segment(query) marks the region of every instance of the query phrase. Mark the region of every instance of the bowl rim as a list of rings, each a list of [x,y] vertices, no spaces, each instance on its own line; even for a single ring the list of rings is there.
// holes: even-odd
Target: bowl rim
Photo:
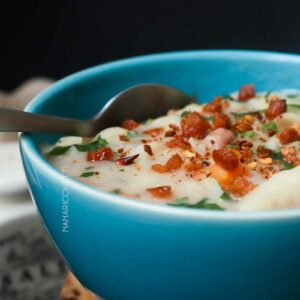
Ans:
[[[45,159],[34,143],[31,134],[21,133],[19,136],[20,147],[24,156],[27,156],[29,160],[40,167],[42,171],[58,179],[64,178],[65,184],[72,188],[81,190],[84,193],[92,197],[80,201],[89,201],[92,199],[98,203],[103,202],[109,202],[125,209],[134,209],[143,212],[187,218],[195,220],[205,219],[223,221],[268,221],[300,218],[300,208],[295,208],[278,210],[258,211],[218,211],[205,209],[201,210],[190,208],[175,207],[164,205],[160,205],[132,199],[109,193],[83,183],[71,177],[65,176]],[[44,90],[32,99],[30,103],[26,106],[25,111],[32,112],[38,111],[41,105],[59,91],[80,82],[82,78],[91,77],[95,74],[100,74],[145,63],[163,61],[177,59],[190,59],[201,58],[220,59],[229,58],[240,59],[238,58],[261,60],[292,62],[300,63],[300,55],[267,51],[245,50],[188,50],[144,55],[122,59],[94,66],[69,75],[63,78]]]

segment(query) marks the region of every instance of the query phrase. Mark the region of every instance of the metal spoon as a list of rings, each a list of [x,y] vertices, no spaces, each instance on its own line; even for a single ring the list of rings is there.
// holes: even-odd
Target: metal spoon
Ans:
[[[191,97],[178,90],[168,86],[156,84],[144,84],[132,87],[120,93],[111,99],[94,118],[84,121],[32,113],[9,109],[0,108],[0,132],[38,132],[89,137],[96,135],[100,131],[108,127],[120,125],[124,120],[129,118],[139,121],[145,120],[149,118],[154,118],[163,115],[172,108],[177,109],[181,108],[190,103],[196,101]]]

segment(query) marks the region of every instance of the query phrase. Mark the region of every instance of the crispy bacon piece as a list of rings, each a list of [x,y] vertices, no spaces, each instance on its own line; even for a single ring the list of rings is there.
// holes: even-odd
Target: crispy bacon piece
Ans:
[[[264,147],[265,146],[259,145],[257,148],[257,153],[260,158],[266,158],[270,157],[271,153],[272,155],[272,150],[269,149]]]
[[[298,132],[295,128],[289,128],[281,132],[278,136],[279,140],[281,144],[286,144],[291,143],[296,141],[300,141],[300,136]]]
[[[169,168],[166,166],[159,164],[155,164],[151,166],[151,169],[156,172],[159,173],[165,173],[169,172]]]
[[[162,133],[164,129],[161,127],[157,128],[155,128],[144,131],[143,133],[151,136],[152,137],[156,137],[161,133]]]
[[[201,117],[199,113],[195,112],[191,112],[186,115],[186,116],[182,118],[181,122],[182,136],[188,138],[193,137],[198,139],[202,139],[203,138],[210,132],[212,128],[209,122]]]
[[[145,190],[151,193],[153,197],[160,198],[170,198],[172,195],[172,190],[170,186],[157,186],[159,187],[148,188]]]
[[[160,164],[156,164],[152,165],[151,169],[159,173],[165,173],[170,171],[174,171],[178,169],[182,166],[182,158],[177,154],[173,154],[170,159],[166,162],[165,166]]]
[[[238,177],[233,177],[232,180],[223,186],[224,189],[230,192],[236,196],[241,197],[245,195],[255,188],[257,186],[255,185],[242,176],[236,176]]]
[[[214,150],[212,154],[213,159],[217,165],[228,171],[231,171],[239,167],[239,157],[236,150],[220,149],[218,150]]]
[[[217,111],[214,115],[214,118],[213,125],[215,129],[220,128],[229,128],[230,126],[230,118],[226,114],[218,112]]]
[[[232,129],[237,132],[244,132],[249,131],[253,129],[252,126],[253,122],[247,118],[243,117],[244,118],[240,118],[233,124]]]
[[[203,110],[204,113],[210,113],[221,112],[222,110],[222,97],[220,96],[218,96],[214,98],[214,100],[204,105]]]
[[[115,161],[116,165],[120,166],[124,166],[132,164],[139,155],[140,154],[137,154],[135,155],[121,158]]]
[[[254,97],[255,97],[256,93],[255,88],[253,84],[249,84],[241,86],[239,91],[238,98],[239,101],[246,101]]]
[[[166,166],[169,170],[173,171],[179,169],[181,167],[182,163],[183,162],[181,157],[177,154],[173,154],[175,155],[172,155],[170,159],[167,161]]]
[[[188,162],[184,164],[184,169],[188,172],[195,172],[200,170],[206,167],[206,165],[202,163],[200,162],[202,161],[200,161],[193,157],[194,158],[191,158]]]
[[[176,136],[171,139],[171,140],[166,143],[167,147],[172,148],[179,148],[183,150],[187,150],[191,148],[191,145],[186,141],[184,139],[181,135],[176,135]]]
[[[144,147],[144,151],[151,156],[153,156],[153,152],[151,146],[147,144],[145,144]]]
[[[108,160],[112,160],[114,156],[114,154],[111,148],[109,147],[104,147],[97,150],[93,151],[91,151],[87,152],[87,160],[90,161],[99,161]]]
[[[127,119],[122,122],[122,127],[128,130],[132,130],[138,127],[139,125],[139,123],[132,119]]]
[[[286,100],[282,99],[274,99],[276,100],[271,100],[267,109],[265,113],[266,117],[270,120],[272,120],[276,118],[278,116],[287,111],[287,107]]]

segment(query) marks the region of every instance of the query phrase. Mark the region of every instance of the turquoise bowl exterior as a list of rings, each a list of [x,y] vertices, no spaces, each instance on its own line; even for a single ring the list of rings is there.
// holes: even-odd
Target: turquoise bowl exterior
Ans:
[[[223,212],[160,206],[130,200],[94,189],[66,176],[69,169],[55,170],[42,156],[39,149],[40,144],[54,141],[55,137],[47,135],[20,134],[20,147],[32,197],[50,235],[73,271],[83,284],[96,293],[109,300],[202,299],[300,299],[300,209],[264,212]],[[253,83],[261,91],[295,88],[300,89],[300,57],[295,55],[247,51],[195,51],[152,55],[123,60],[91,68],[70,76],[56,83],[36,97],[27,107],[27,111],[84,119],[91,117],[114,95],[132,85],[150,82],[168,84],[191,94],[196,94],[201,101],[206,101],[219,94],[232,92],[244,83]]]

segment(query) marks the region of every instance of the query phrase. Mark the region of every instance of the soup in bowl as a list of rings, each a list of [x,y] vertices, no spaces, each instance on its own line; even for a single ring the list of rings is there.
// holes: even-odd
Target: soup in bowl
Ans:
[[[90,118],[113,96],[122,90],[136,84],[153,82],[170,85],[196,97],[200,104],[177,111],[171,111],[168,116],[140,124],[128,120],[116,127],[108,129],[89,141],[76,137],[63,138],[55,145],[60,137],[40,134],[21,134],[20,141],[24,165],[33,199],[52,238],[73,271],[83,284],[96,293],[108,299],[240,299],[299,299],[298,283],[300,266],[300,212],[296,186],[298,167],[297,162],[284,152],[284,147],[293,147],[297,150],[297,138],[286,142],[284,131],[294,127],[285,125],[291,120],[297,121],[297,92],[282,92],[287,89],[300,89],[300,57],[292,55],[245,51],[195,51],[147,56],[120,61],[92,68],[70,76],[58,82],[35,98],[27,108],[28,111],[82,119]],[[251,156],[241,157],[246,147],[252,144]],[[236,184],[237,178],[243,178],[244,185]],[[222,107],[222,111],[214,111],[218,102]],[[227,173],[230,173],[230,181],[222,180]],[[223,126],[215,125],[218,117]],[[238,94],[230,94],[242,86]],[[220,138],[211,138],[217,132]],[[173,147],[161,147],[167,143]],[[90,149],[91,144],[99,146]]]

